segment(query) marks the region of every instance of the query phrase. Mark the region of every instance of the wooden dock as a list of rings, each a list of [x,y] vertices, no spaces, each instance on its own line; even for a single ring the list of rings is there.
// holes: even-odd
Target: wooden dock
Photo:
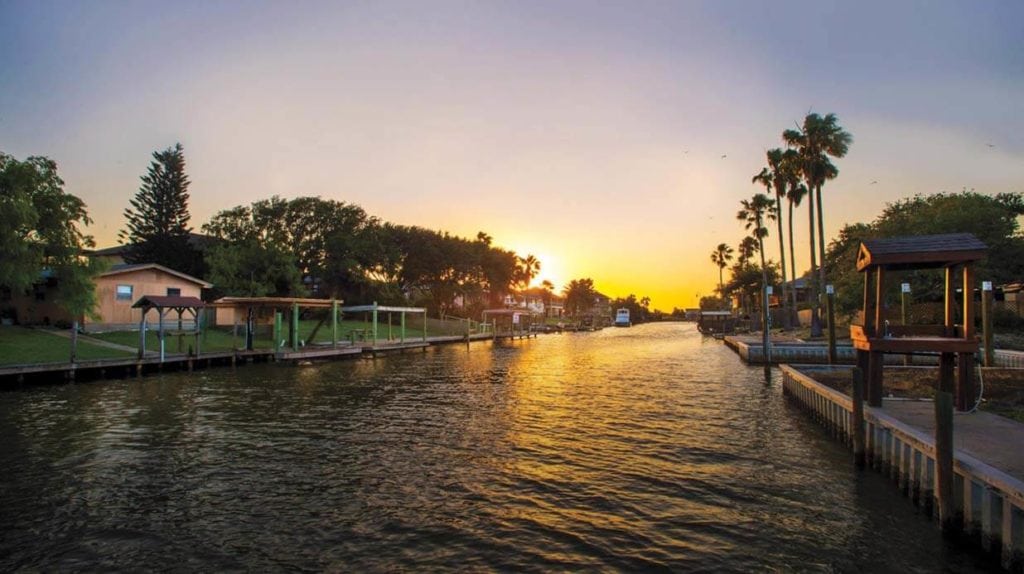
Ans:
[[[136,377],[164,371],[188,371],[213,367],[262,362],[300,362],[361,358],[428,348],[439,345],[499,340],[507,337],[484,334],[440,336],[401,341],[393,340],[361,341],[354,344],[344,343],[334,347],[327,345],[314,345],[294,350],[289,348],[276,351],[272,349],[238,350],[203,353],[197,356],[181,354],[166,355],[162,361],[159,356],[148,355],[143,358],[123,358],[80,361],[73,363],[54,363],[15,365],[0,368],[0,388],[23,384],[39,383],[43,384],[79,380]]]

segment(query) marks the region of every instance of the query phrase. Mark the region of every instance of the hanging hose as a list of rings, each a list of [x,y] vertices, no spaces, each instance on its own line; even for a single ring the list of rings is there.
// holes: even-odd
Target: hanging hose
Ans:
[[[977,368],[979,384],[979,389],[978,396],[974,405],[971,409],[961,412],[957,412],[954,414],[970,414],[976,411],[979,407],[983,399],[984,389],[983,367],[981,365],[981,360],[975,355],[975,363],[977,364]]]

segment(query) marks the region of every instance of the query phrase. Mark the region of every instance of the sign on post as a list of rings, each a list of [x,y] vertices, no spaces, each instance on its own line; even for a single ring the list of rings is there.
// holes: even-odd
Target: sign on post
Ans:
[[[905,282],[901,284],[901,292],[904,293],[909,293],[911,292],[911,288],[909,283]]]
[[[827,286],[826,284],[826,294],[830,295],[834,294],[834,287],[832,284],[828,284]]]
[[[992,291],[993,289],[993,285],[991,281],[983,281],[982,284],[982,290],[985,291]]]

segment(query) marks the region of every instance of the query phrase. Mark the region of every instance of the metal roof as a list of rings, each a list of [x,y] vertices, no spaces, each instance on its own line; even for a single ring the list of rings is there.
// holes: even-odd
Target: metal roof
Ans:
[[[331,307],[335,301],[340,304],[341,300],[286,297],[234,297],[230,296],[217,299],[212,306],[223,307],[267,307],[278,308],[289,307],[297,303],[300,307],[318,307],[320,308]]]
[[[857,258],[857,271],[879,266],[898,269],[915,269],[947,266],[980,260],[986,256],[989,247],[971,233],[945,234],[896,237],[863,240]]]

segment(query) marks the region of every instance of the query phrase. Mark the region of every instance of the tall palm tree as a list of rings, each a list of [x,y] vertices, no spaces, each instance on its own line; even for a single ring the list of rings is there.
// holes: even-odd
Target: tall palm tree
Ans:
[[[762,328],[763,348],[767,351],[769,347],[768,336],[768,312],[769,302],[766,295],[766,290],[768,282],[763,240],[769,233],[764,224],[766,220],[774,219],[778,216],[775,212],[775,202],[766,195],[758,193],[751,200],[741,200],[742,209],[737,213],[737,218],[746,222],[745,229],[750,229],[752,237],[756,238],[760,254],[762,281],[761,298],[763,329]]]
[[[719,294],[722,295],[723,285],[723,269],[728,266],[728,262],[732,260],[733,249],[725,243],[720,243],[711,254],[711,260],[719,269],[720,278],[719,285]]]
[[[825,181],[833,179],[838,176],[838,169],[830,161],[830,157],[840,158],[845,156],[852,141],[852,135],[842,129],[835,114],[827,114],[823,117],[815,113],[806,116],[800,130],[786,130],[783,134],[783,140],[800,154],[802,175],[809,191],[808,195],[812,235],[811,239],[812,273],[816,265],[813,231],[815,214],[814,204],[817,203],[817,250],[821,257],[821,265],[817,267],[819,293],[823,290],[826,283],[824,264],[825,246],[821,189]],[[816,302],[812,302],[812,334],[820,335],[821,331]]]
[[[782,290],[781,297],[784,321],[783,326],[787,331],[790,327],[790,315],[788,311],[789,301],[786,282],[787,272],[787,262],[785,248],[785,237],[783,233],[782,198],[786,196],[789,180],[785,171],[785,154],[783,150],[776,148],[766,152],[768,167],[762,168],[761,172],[753,177],[752,182],[764,185],[770,197],[774,191],[777,230],[779,245],[780,263],[782,279]]]
[[[838,176],[838,170],[829,158],[841,158],[846,155],[852,140],[852,135],[842,129],[835,114],[829,113],[823,117],[816,114],[810,114],[806,116],[801,130],[786,130],[782,136],[786,143],[796,148],[803,161],[802,170],[804,179],[809,191],[814,194],[810,201],[817,203],[817,218],[818,252],[821,258],[822,264],[819,268],[820,285],[818,289],[823,289],[825,282],[824,260],[825,250],[825,241],[823,231],[823,211],[821,190],[825,182]]]
[[[786,197],[788,205],[787,221],[788,225],[790,266],[792,282],[790,292],[792,313],[796,315],[797,305],[797,295],[796,282],[798,269],[795,257],[795,243],[793,227],[793,213],[794,207],[799,207],[804,197],[807,193],[807,189],[801,182],[800,160],[798,152],[792,149],[787,149],[783,154],[780,172],[785,180]],[[786,282],[785,274],[783,274],[783,282]]]

